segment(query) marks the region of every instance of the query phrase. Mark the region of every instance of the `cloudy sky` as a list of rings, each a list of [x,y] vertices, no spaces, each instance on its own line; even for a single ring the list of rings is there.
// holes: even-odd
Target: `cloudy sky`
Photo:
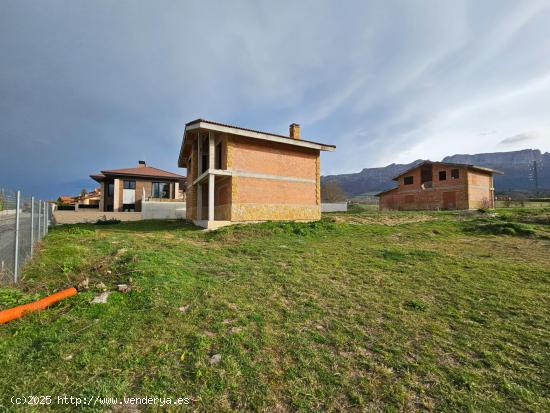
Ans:
[[[0,186],[15,187],[50,198],[94,185],[86,176],[102,169],[134,166],[140,158],[156,166],[177,172],[177,158],[184,123],[199,117],[285,134],[291,122],[301,123],[303,137],[337,145],[337,151],[322,156],[322,174],[353,172],[368,167],[409,162],[419,158],[437,160],[446,155],[535,148],[550,151],[550,1],[460,1],[456,0],[360,1],[120,1],[46,1],[0,0]]]

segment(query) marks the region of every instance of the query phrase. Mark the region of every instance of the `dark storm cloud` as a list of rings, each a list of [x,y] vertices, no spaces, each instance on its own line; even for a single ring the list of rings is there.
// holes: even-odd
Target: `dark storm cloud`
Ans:
[[[547,6],[542,2],[385,2],[151,1],[4,1],[0,2],[0,186],[15,187],[51,198],[94,186],[87,176],[101,169],[132,166],[141,158],[161,168],[177,171],[177,155],[185,122],[202,117],[285,134],[291,121],[302,123],[304,137],[337,144],[338,152],[323,155],[323,173],[360,170],[364,167],[405,158],[433,158],[445,153],[496,147],[505,136],[546,127],[550,83],[545,79],[550,67],[550,44],[539,41],[549,37]],[[476,130],[495,129],[496,133],[479,141]]]

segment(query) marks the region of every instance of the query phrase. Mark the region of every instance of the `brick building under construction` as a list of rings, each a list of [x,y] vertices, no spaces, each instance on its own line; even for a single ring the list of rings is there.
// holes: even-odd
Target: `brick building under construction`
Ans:
[[[335,146],[301,139],[299,124],[291,124],[289,136],[242,128],[201,119],[186,124],[178,162],[178,166],[187,168],[187,218],[197,225],[207,228],[214,228],[237,222],[276,220],[297,220],[308,221],[321,219],[320,184],[320,151],[335,151]]]
[[[503,174],[498,171],[479,166],[463,164],[425,161],[392,178],[397,182],[398,186],[378,194],[380,200],[379,204],[380,210],[440,210],[463,209],[494,208],[494,195],[493,174]]]

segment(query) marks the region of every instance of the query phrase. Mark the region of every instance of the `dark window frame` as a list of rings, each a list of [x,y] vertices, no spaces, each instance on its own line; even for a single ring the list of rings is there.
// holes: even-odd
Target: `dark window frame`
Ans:
[[[410,175],[412,176],[405,176],[403,179],[404,186],[405,185],[413,185],[414,183],[414,176]]]
[[[151,192],[151,196],[152,198],[163,199],[170,199],[170,182],[154,181],[156,182],[152,182]],[[161,185],[166,185],[167,190],[166,192],[166,188],[161,195]],[[165,196],[160,196],[162,195],[167,195]]]
[[[108,183],[107,186],[107,194],[109,197],[113,197],[114,195],[114,183]]]
[[[136,188],[136,181],[134,180],[123,180],[123,189],[131,189],[135,190]]]
[[[460,169],[458,168],[453,168],[455,169],[451,169],[451,178],[454,179],[460,179]]]
[[[133,204],[123,204],[123,212],[135,212],[135,203]]]
[[[447,180],[447,172],[446,170],[442,170],[438,172],[439,181],[443,181]]]

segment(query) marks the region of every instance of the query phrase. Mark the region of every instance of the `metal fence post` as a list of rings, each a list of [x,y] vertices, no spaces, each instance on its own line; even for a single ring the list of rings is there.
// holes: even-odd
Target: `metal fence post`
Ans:
[[[50,206],[48,202],[46,201],[45,200],[46,214],[46,234],[50,233],[49,232],[50,214]]]
[[[32,258],[33,253],[34,237],[34,197],[35,196],[31,197],[31,216],[30,235],[30,255]]]
[[[44,219],[44,235],[45,237],[47,233],[48,223],[48,218],[49,220],[47,208],[47,203],[46,201],[42,201],[44,202],[44,214],[45,212]]]
[[[39,199],[38,201],[38,216],[37,235],[37,240],[40,240],[41,238],[41,203]]]
[[[18,189],[16,197],[16,212],[15,235],[15,240],[14,263],[14,284],[17,283],[18,276],[19,256],[19,237],[20,215],[20,192]]]
[[[45,227],[46,229],[46,206],[44,201],[42,201],[43,207],[44,216],[43,217],[43,221],[42,236],[44,237],[46,234]]]

